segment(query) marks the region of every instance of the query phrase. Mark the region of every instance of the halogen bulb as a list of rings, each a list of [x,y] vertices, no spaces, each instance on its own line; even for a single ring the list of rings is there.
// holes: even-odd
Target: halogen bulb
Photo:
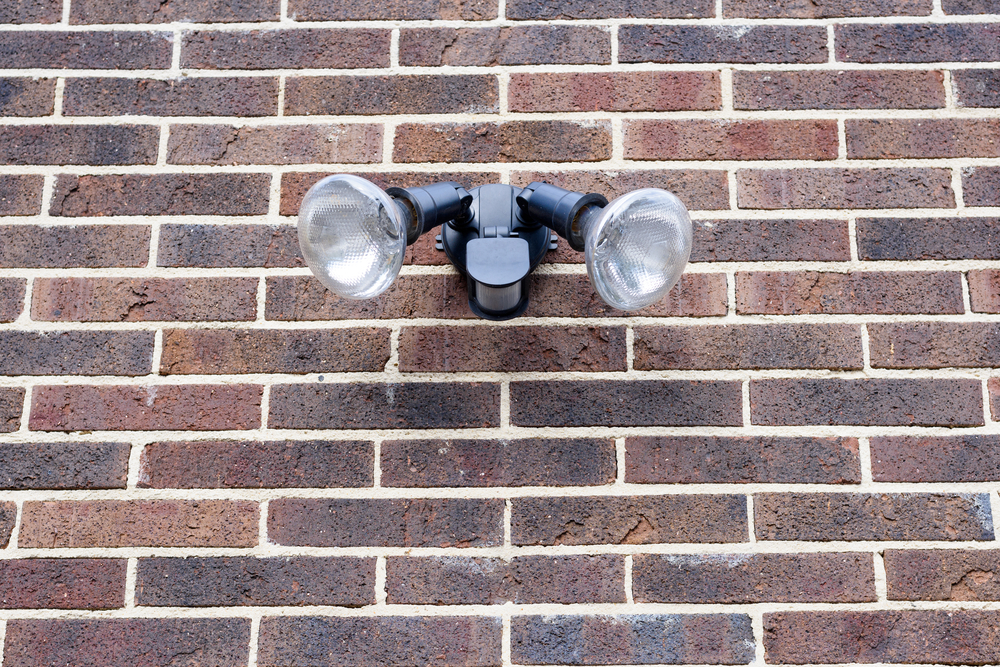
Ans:
[[[594,214],[586,223],[585,240],[585,259],[591,283],[606,303],[621,310],[636,310],[652,304],[664,297],[677,282],[690,256],[692,241],[692,226],[687,210],[677,197],[664,190],[650,188],[638,190],[618,198]]]
[[[324,285],[340,296],[351,299],[367,299],[382,293],[394,282],[402,264],[406,246],[406,231],[395,203],[385,192],[367,180],[355,176],[342,174],[326,177],[315,184],[305,195],[299,212],[298,233],[301,250],[310,269]]]

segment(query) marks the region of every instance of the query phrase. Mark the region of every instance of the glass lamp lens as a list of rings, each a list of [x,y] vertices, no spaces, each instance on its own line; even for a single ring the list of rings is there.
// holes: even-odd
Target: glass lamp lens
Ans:
[[[692,225],[686,208],[676,196],[664,190],[650,188],[634,191],[611,202],[590,223],[585,232],[585,259],[591,283],[606,303],[621,310],[638,310],[662,299],[677,282],[689,258],[692,244]]]
[[[367,180],[355,176],[342,174],[326,177],[313,186],[304,197],[299,213],[298,234],[301,249],[310,269],[324,285],[340,296],[351,299],[367,299],[382,293],[393,283],[401,268],[406,246],[406,232],[395,204],[385,192]]]

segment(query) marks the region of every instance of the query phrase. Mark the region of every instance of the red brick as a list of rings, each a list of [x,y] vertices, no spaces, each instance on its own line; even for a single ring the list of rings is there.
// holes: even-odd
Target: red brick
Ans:
[[[746,497],[739,495],[669,495],[658,496],[592,497],[575,496],[536,498],[516,498],[512,499],[511,536],[513,545],[547,545],[624,544],[745,542],[747,538]]]
[[[709,0],[631,0],[624,2],[617,0],[566,0],[556,3],[539,0],[511,0],[506,6],[506,18],[517,20],[574,19],[624,18],[707,18],[715,16],[715,5]]]
[[[277,111],[278,80],[273,77],[241,77],[235,78],[205,77],[170,80],[124,78],[70,78],[66,80],[63,111],[66,116],[108,116],[131,115],[189,116],[274,116]]]
[[[236,384],[232,385],[203,385],[89,386],[81,385],[41,386],[34,389],[29,428],[33,430],[64,431],[97,430],[237,430],[257,428],[260,424],[260,406],[262,387],[258,385]]]
[[[796,483],[829,484],[860,483],[859,442],[853,438],[686,436],[637,436],[626,438],[625,476],[627,483],[664,484],[735,483]]]
[[[1000,313],[1000,270],[970,270],[967,275],[970,294],[971,307],[973,312]]]
[[[393,159],[400,162],[575,162],[600,161],[611,157],[611,126],[609,121],[509,121],[497,123],[468,123],[400,124],[396,130]]]
[[[441,382],[419,382],[415,383],[345,383],[272,385],[270,397],[269,427],[279,429],[310,429],[327,428],[360,429],[466,428],[495,427],[499,425],[500,392],[498,383],[463,383],[459,385]]]
[[[455,499],[279,499],[270,501],[268,519],[268,539],[277,544],[300,546],[351,547],[365,546],[380,547],[475,547],[498,546],[503,542],[503,521],[504,501],[500,499]]]
[[[825,219],[802,220],[798,219],[772,219],[768,220],[746,219],[719,219],[715,220],[692,220],[694,239],[690,262],[757,261],[846,261],[850,259],[850,244],[847,220]]]
[[[610,64],[610,32],[602,27],[563,25],[532,25],[488,28],[422,28],[401,30],[399,46],[399,62],[405,66],[481,66],[547,64]]]
[[[115,375],[134,376],[145,375],[151,372],[154,338],[153,331],[80,331],[38,332],[9,330],[0,332],[0,375]]]
[[[381,484],[390,487],[494,487],[604,485],[614,482],[616,474],[615,444],[611,439],[579,438],[575,439],[459,440],[410,440],[384,441],[381,446]]]
[[[0,548],[7,548],[14,526],[17,513],[17,507],[16,503],[12,501],[0,502]]]
[[[285,557],[279,558],[223,557],[219,558],[143,558],[138,561],[136,588],[136,604],[146,606],[220,607],[231,606],[288,606],[321,605],[358,606],[374,603],[375,558],[337,558]]]
[[[859,218],[856,223],[859,255],[865,260],[1000,259],[1000,218]]]
[[[13,215],[37,215],[41,209],[41,196],[43,181],[43,177],[36,176],[2,175],[0,179],[0,215],[8,216]]]
[[[349,30],[311,29],[267,29],[269,30],[229,31],[199,30],[184,33],[180,65],[185,68],[206,69],[249,69],[328,68],[337,69],[389,67],[390,29],[353,29]]]
[[[608,170],[540,172],[514,171],[511,175],[511,184],[522,188],[535,181],[544,181],[571,190],[603,194],[610,200],[637,189],[655,187],[671,191],[681,199],[689,209],[729,209],[728,179],[725,171],[691,169],[683,170]]]
[[[227,125],[171,125],[167,159],[170,164],[196,164],[229,165],[327,163],[348,162],[365,163],[380,162],[382,158],[382,126],[369,124],[335,124],[238,127]]]
[[[966,206],[1000,206],[1000,167],[970,167],[962,169],[962,183],[964,198]]]
[[[509,83],[509,109],[516,112],[649,111],[713,110],[721,108],[721,93],[719,75],[714,72],[612,72],[608,73],[512,73]]]
[[[767,662],[773,664],[833,663],[899,663],[980,664],[996,662],[1000,657],[1000,611],[957,610],[953,611],[881,610],[877,611],[821,611],[764,613],[764,641]]]
[[[286,85],[285,112],[289,116],[328,115],[430,114],[437,113],[494,113],[498,111],[498,81],[495,75],[417,75],[403,76],[380,76],[289,77]]]
[[[530,287],[530,300],[526,315],[537,317],[613,317],[656,316],[691,316],[700,317],[726,315],[726,283],[724,274],[684,274],[678,283],[660,302],[638,311],[620,311],[609,306],[598,296],[585,274],[543,274],[533,276]]]
[[[951,157],[1000,157],[1000,120],[988,119],[910,119],[888,120],[849,120],[846,124],[847,149],[849,158],[885,159]]]
[[[173,34],[168,32],[106,31],[5,31],[0,34],[0,69],[28,69],[32,68],[140,70],[169,68],[171,62],[173,46]]]
[[[811,160],[836,159],[838,151],[837,121],[747,120],[726,121],[708,120],[625,120],[624,125],[624,155],[626,159],[643,160],[754,160],[799,159]]]
[[[989,378],[987,385],[989,395],[990,409],[993,419],[1000,421],[1000,393],[1000,378]]]
[[[887,578],[888,600],[918,600],[993,601],[1000,600],[1000,577],[995,576],[1000,570],[1000,551],[994,550],[888,550],[883,553]]]
[[[952,272],[865,272],[843,273],[809,271],[793,272],[766,272],[736,273],[737,311],[742,314],[858,314],[925,313],[940,314],[965,312],[962,302],[960,274]]]
[[[914,208],[927,207],[949,208],[955,206],[954,193],[951,189],[951,170],[932,168],[888,168],[860,169],[800,169],[738,170],[737,175],[739,207],[754,209],[771,209],[802,208],[835,209]]]
[[[14,78],[2,77],[0,81],[0,116],[27,117],[47,116],[52,114],[54,109],[55,78]]]
[[[64,609],[110,609],[123,607],[125,593],[126,561],[107,559],[58,559],[33,558],[21,560],[0,560],[0,607],[8,609],[30,609],[41,608]]]
[[[758,425],[787,425],[832,424],[905,426],[971,426],[984,424],[981,386],[978,380],[910,379],[867,379],[788,379],[756,380],[750,381],[751,421]]]
[[[872,367],[895,368],[1000,367],[1000,324],[981,322],[958,323],[940,322],[922,323],[874,323],[868,325],[871,350],[871,363]]]
[[[497,0],[451,0],[447,2],[440,0],[387,0],[375,3],[365,0],[346,0],[332,4],[326,0],[289,0],[288,13],[293,20],[306,21],[399,20],[452,20],[475,21],[498,19]]]
[[[703,26],[699,25],[622,25],[619,29],[619,61],[623,63],[659,62],[664,63],[703,63],[707,62],[758,63],[819,63],[828,61],[826,29],[820,26],[750,25]]]
[[[0,7],[0,23],[22,24],[27,23],[42,23],[51,24],[61,20],[63,0],[17,0],[13,3],[9,2]]]
[[[181,22],[209,23],[275,21],[279,20],[279,0],[224,0],[220,2],[212,0],[171,0],[157,4],[132,0],[73,0],[70,19],[73,24],[117,23],[158,23]]]
[[[639,603],[723,603],[735,604],[773,602],[875,602],[874,570],[871,554],[841,553],[770,554],[734,553],[714,555],[677,555],[641,554],[634,556],[633,585],[635,601]]]
[[[251,620],[243,618],[139,618],[127,619],[33,619],[8,621],[5,645],[5,661],[18,667],[45,667],[51,665],[101,665],[105,667],[157,667],[170,664],[183,665],[201,664],[216,667],[240,667],[247,663]]]
[[[77,226],[29,225],[0,225],[0,267],[9,268],[116,267],[146,267],[149,255],[150,227],[137,225],[81,225]]]
[[[0,387],[0,433],[14,432],[20,428],[23,403],[25,392],[24,388],[16,387]]]
[[[16,319],[21,313],[23,309],[26,280],[22,278],[0,278],[0,322],[10,322]]]
[[[963,435],[954,437],[916,436],[884,436],[872,438],[870,442],[873,480],[883,482],[955,482],[1000,481],[1000,439],[995,435]]]
[[[964,69],[952,71],[952,83],[955,95],[955,102],[957,106],[972,107],[1000,107],[1000,69]]]
[[[271,442],[217,441],[161,442],[148,444],[143,449],[139,465],[139,488],[322,488],[371,486],[373,477],[373,444],[365,441],[308,441],[286,440]]]
[[[852,493],[829,494],[813,493],[763,493],[754,496],[755,533],[758,540],[829,541],[873,541],[882,540],[901,541],[994,540],[988,494],[938,494],[920,493],[874,494]]]
[[[831,71],[814,70],[794,71],[741,71],[733,71],[734,109],[825,109],[940,108],[945,106],[944,75],[940,70],[907,71],[903,70],[853,70]]]
[[[803,0],[776,3],[769,0],[724,0],[723,16],[727,18],[810,18],[814,19],[857,16],[930,15],[933,4],[931,0],[838,0],[816,4]]]
[[[104,166],[108,165],[155,164],[160,131],[158,127],[149,125],[18,125],[0,127],[0,164],[23,165],[89,165]]]
[[[309,665],[317,667],[366,667],[378,665],[439,665],[443,667],[492,667],[501,664],[501,617],[455,616],[427,617],[398,616],[351,617],[272,617],[261,620],[258,663],[262,667],[278,667],[288,665]]]
[[[19,548],[135,547],[251,547],[258,543],[258,506],[256,502],[221,500],[112,500],[70,501],[25,501],[19,538]]]
[[[227,224],[211,225],[196,224],[186,225],[168,225],[161,225],[156,263],[160,266],[220,268],[225,267],[304,267],[305,263],[300,250],[296,228],[292,225],[260,225],[256,224],[240,225]]]
[[[978,14],[994,14],[998,13],[998,8],[994,0],[942,0],[943,9],[946,14],[957,14],[961,15]]]
[[[256,299],[258,278],[40,278],[34,281],[32,312],[32,319],[44,321],[138,321],[253,320],[256,315]]]
[[[1000,60],[1000,24],[982,23],[906,24],[856,24],[835,26],[836,58],[843,62],[879,63],[894,62],[942,62],[995,61]]]
[[[55,443],[5,443],[0,454],[0,489],[11,490],[54,489],[59,490],[125,488],[131,446],[127,443],[106,442],[102,443],[59,442]]]

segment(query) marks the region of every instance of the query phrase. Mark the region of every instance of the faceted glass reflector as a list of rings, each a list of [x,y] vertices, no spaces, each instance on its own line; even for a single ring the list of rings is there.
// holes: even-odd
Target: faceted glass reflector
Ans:
[[[305,196],[299,212],[298,235],[301,249],[310,269],[324,285],[340,296],[351,299],[368,299],[386,290],[395,280],[401,267],[406,247],[406,232],[394,202],[385,192],[367,180],[355,176],[342,174],[326,177],[313,186]]]
[[[689,258],[692,244],[692,225],[686,208],[676,196],[664,190],[650,188],[635,191],[618,198],[603,209],[589,223],[585,232],[585,259],[591,283],[606,303],[621,310],[636,310],[652,304],[664,297],[678,280]]]

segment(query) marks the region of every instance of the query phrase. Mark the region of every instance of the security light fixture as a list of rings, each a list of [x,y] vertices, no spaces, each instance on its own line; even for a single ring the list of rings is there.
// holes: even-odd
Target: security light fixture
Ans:
[[[299,241],[309,268],[327,288],[347,299],[369,299],[383,292],[394,282],[402,265],[406,246],[440,225],[439,246],[459,271],[468,276],[469,308],[480,317],[504,321],[522,314],[528,306],[528,276],[557,241],[552,232],[565,239],[574,250],[583,251],[591,283],[606,303],[621,310],[636,310],[657,302],[676,284],[688,260],[692,243],[692,227],[687,210],[675,195],[653,187],[632,192],[609,202],[602,195],[574,192],[542,182],[535,182],[523,189],[501,184],[484,185],[468,191],[455,182],[442,182],[423,187],[381,189],[363,178],[346,174],[326,176],[308,191],[301,206],[298,224]]]

